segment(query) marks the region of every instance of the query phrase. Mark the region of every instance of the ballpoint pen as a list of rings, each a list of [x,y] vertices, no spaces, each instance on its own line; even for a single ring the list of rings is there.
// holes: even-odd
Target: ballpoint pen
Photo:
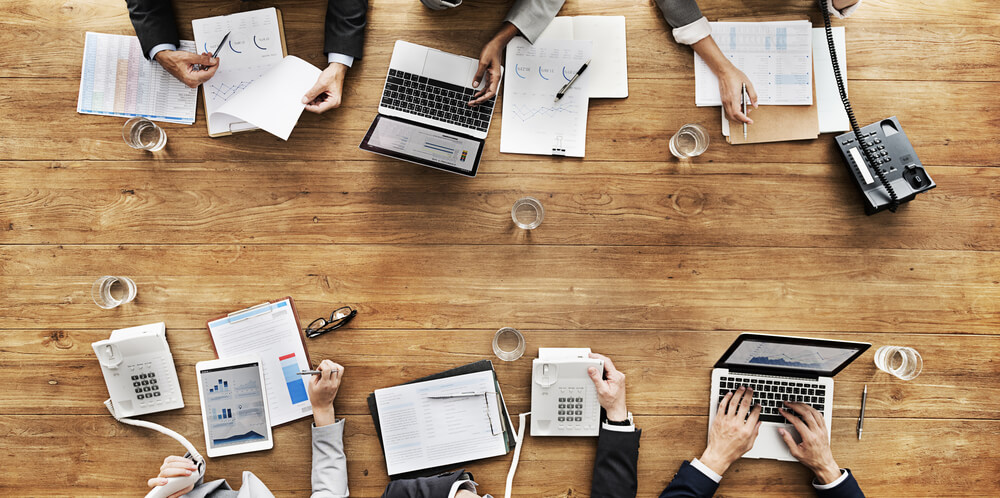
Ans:
[[[587,68],[592,60],[588,60],[587,62],[583,64],[573,77],[559,90],[553,102],[558,102],[565,94],[577,79]]]
[[[322,371],[320,370],[306,370],[308,371],[303,371],[297,372],[297,375],[322,375]],[[333,370],[335,372],[339,371],[339,369],[335,367]]]
[[[443,395],[430,395],[425,398],[432,399],[440,399],[457,398],[466,397],[483,396],[487,394],[496,394],[493,392],[461,392],[463,393],[458,393]]]
[[[211,56],[212,58],[216,58],[230,35],[231,31],[226,33],[223,38],[219,43],[216,49]],[[199,66],[199,70],[208,70],[203,66]]]
[[[867,385],[865,385],[863,392],[860,412],[857,429],[858,440],[861,440],[863,428],[864,417],[866,404],[867,392]]]
[[[745,118],[747,111],[747,104],[748,96],[746,90],[746,85],[747,84],[743,83],[741,93],[741,101],[742,111]],[[743,124],[743,129],[744,141],[748,140],[747,139],[747,124],[745,121]]]

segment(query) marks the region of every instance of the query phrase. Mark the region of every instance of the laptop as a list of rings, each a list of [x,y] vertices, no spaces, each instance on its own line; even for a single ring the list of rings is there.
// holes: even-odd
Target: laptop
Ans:
[[[797,441],[802,441],[796,430],[778,411],[784,401],[801,402],[812,406],[822,413],[829,434],[831,429],[834,387],[833,377],[870,347],[869,343],[852,342],[787,336],[744,333],[740,335],[715,365],[712,374],[712,385],[709,427],[714,420],[720,402],[727,392],[735,391],[742,385],[753,389],[753,404],[761,404],[761,426],[753,447],[744,457],[748,458],[798,461],[791,454],[777,429],[782,427],[789,431]]]
[[[491,122],[496,96],[474,108],[468,105],[476,92],[486,86],[487,82],[481,81],[478,88],[470,87],[478,68],[478,60],[399,40],[394,47],[377,115],[360,145],[361,149],[409,162],[474,178],[478,170],[484,143]]]

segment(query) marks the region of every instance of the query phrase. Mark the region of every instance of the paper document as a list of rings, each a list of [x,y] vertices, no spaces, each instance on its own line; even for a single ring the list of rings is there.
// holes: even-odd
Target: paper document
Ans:
[[[522,37],[516,37],[507,45],[506,60],[507,76],[503,100],[500,151],[506,153],[557,155],[583,157],[585,153],[586,127],[589,98],[589,83],[593,72],[590,67],[579,77],[560,101],[553,102],[557,93],[591,57],[592,41],[556,40],[539,41],[532,45]]]
[[[586,72],[591,72],[589,98],[624,98],[628,96],[627,57],[625,16],[559,16],[554,19],[538,38],[536,42],[550,40],[592,40],[592,61]]]
[[[493,371],[490,370],[376,390],[375,395],[388,473],[392,475],[506,454],[508,450]],[[461,393],[473,395],[449,398],[432,398]]]
[[[820,133],[842,132],[850,130],[850,122],[840,97],[839,91],[833,70],[826,36],[824,28],[814,28],[812,32],[816,91]],[[832,27],[834,44],[846,92],[848,84],[847,78],[846,43],[845,27]]]
[[[311,415],[312,411],[305,385],[306,380],[298,372],[311,369],[304,346],[298,323],[289,299],[268,305],[251,308],[230,316],[209,322],[208,327],[219,358],[223,359],[253,353],[260,356],[266,386],[271,425],[275,426]]]
[[[807,21],[775,21],[771,22],[711,22],[713,37],[724,55],[750,79],[758,96],[758,105],[812,105],[812,42],[811,23]],[[695,52],[696,106],[720,106],[721,102],[718,79],[701,57]]]
[[[127,117],[144,117],[157,121],[192,124],[196,117],[197,88],[189,88],[154,61],[146,60],[137,37],[86,32],[85,43],[77,113]],[[195,46],[193,41],[181,40],[180,50],[194,52]]]

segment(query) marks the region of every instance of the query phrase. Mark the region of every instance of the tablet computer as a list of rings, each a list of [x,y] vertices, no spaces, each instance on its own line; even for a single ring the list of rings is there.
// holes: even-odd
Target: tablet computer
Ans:
[[[262,366],[259,358],[255,354],[226,359],[198,362],[196,368],[207,454],[209,458],[269,449],[274,447]]]

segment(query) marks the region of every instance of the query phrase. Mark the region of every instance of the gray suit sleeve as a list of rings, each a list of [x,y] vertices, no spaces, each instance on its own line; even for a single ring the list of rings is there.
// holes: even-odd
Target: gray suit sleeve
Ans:
[[[513,24],[530,43],[534,43],[539,36],[555,17],[564,4],[565,0],[517,0],[508,13],[504,20]]]
[[[341,498],[349,496],[348,484],[347,463],[343,442],[344,419],[340,419],[333,424],[321,427],[312,427],[312,498]]]
[[[697,4],[696,0],[656,0],[656,3],[668,24],[673,28],[678,28],[689,24],[698,20],[703,16]]]

